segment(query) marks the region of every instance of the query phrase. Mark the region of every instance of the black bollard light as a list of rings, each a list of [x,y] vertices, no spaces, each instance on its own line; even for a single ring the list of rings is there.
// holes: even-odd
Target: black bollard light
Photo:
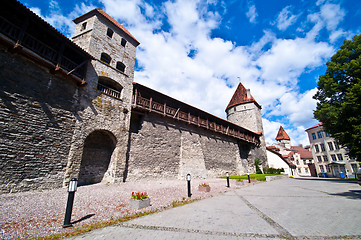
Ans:
[[[188,193],[188,197],[191,197],[192,193],[191,195],[191,184],[190,183],[191,179],[191,175],[189,174],[188,173],[186,179],[187,179]]]
[[[74,196],[77,189],[77,180],[76,178],[72,178],[69,183],[68,192],[68,197],[66,209],[64,221],[63,228],[71,227],[73,225],[69,222],[71,221],[72,207],[73,209]]]
[[[250,175],[251,174],[247,173],[248,177],[248,182],[250,183],[251,182],[250,179]]]
[[[230,187],[229,180],[229,174],[230,173],[226,172],[227,182],[227,187]]]

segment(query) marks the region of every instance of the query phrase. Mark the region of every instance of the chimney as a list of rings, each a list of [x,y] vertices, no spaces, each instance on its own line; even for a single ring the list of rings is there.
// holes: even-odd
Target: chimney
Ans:
[[[247,89],[247,99],[250,99],[251,98],[250,89]]]

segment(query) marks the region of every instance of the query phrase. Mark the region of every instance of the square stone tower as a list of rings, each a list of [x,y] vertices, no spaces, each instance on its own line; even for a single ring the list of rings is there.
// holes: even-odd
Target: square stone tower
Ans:
[[[134,69],[136,53],[136,48],[140,43],[129,33],[127,29],[112,18],[100,8],[91,11],[73,20],[76,24],[73,41],[82,48],[97,59],[107,64],[111,67],[127,75],[129,79],[133,79],[134,75]]]
[[[77,121],[68,158],[67,168],[64,180],[65,185],[73,177],[77,177],[80,184],[90,184],[100,182],[112,182],[121,181],[126,171],[131,108],[136,50],[139,43],[129,32],[125,27],[120,24],[101,9],[95,9],[73,20],[76,24],[73,41],[95,58],[88,67],[85,81],[87,84],[79,90],[79,109],[76,116]]]

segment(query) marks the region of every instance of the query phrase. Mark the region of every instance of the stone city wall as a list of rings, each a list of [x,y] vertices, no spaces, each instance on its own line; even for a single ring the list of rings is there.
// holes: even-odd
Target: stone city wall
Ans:
[[[249,166],[248,159],[251,148],[248,144],[241,145],[236,139],[204,129],[158,115],[150,113],[140,113],[132,112],[129,155],[127,180],[135,180],[143,178],[183,178],[189,173],[196,178],[216,177],[224,175],[227,171],[231,174],[238,174],[247,172]]]
[[[44,69],[16,54],[9,53],[6,48],[0,46],[0,123],[1,127],[0,136],[0,155],[1,159],[0,186],[0,192],[10,192],[61,187],[63,180],[70,145],[74,129],[75,119],[74,115],[76,107],[78,87],[75,82],[50,74],[48,69]]]

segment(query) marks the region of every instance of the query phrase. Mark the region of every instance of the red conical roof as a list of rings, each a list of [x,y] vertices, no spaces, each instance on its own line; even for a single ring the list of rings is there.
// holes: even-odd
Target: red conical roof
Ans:
[[[277,134],[276,140],[290,140],[290,138],[281,125]]]
[[[238,105],[246,103],[254,102],[260,109],[261,107],[256,101],[251,94],[249,98],[247,98],[247,89],[242,85],[244,84],[240,83],[239,84],[235,92],[228,105],[226,109],[227,110],[232,107]]]

